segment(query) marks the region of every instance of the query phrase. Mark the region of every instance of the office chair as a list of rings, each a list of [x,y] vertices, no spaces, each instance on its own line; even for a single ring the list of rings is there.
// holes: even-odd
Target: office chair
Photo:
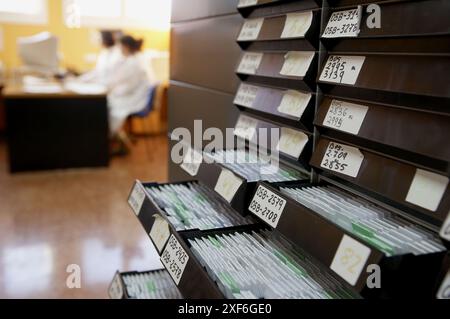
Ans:
[[[149,90],[148,101],[145,107],[140,111],[135,113],[128,116],[127,121],[126,128],[127,126],[127,132],[131,137],[133,143],[135,142],[133,128],[132,122],[134,118],[142,119],[144,120],[150,113],[153,109],[155,105],[156,97],[159,84],[157,84],[149,88]],[[147,131],[146,125],[146,121],[143,121],[145,131]]]
[[[126,120],[123,126],[118,133],[120,139],[127,149],[131,150],[133,145],[136,144],[138,136],[148,137],[153,135],[153,133],[147,133],[152,131],[152,127],[148,126],[153,124],[149,122],[150,114],[153,112],[158,112],[167,102],[167,85],[163,84],[157,84],[149,88],[148,93],[148,100],[144,108],[140,111],[129,115]],[[133,119],[140,119],[143,127],[144,133],[137,134],[133,132]],[[145,145],[149,159],[152,158],[151,146],[147,145],[152,142],[147,138]],[[155,127],[159,128],[155,135],[159,135],[161,128],[165,127],[160,124]]]

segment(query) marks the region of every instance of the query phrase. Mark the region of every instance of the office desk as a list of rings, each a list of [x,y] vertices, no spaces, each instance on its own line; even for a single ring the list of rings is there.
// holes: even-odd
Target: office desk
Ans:
[[[105,95],[82,95],[67,91],[59,93],[28,93],[18,86],[6,86],[3,92],[6,111],[6,123],[10,168],[11,172],[54,169],[107,166],[109,162],[109,136],[106,100]]]

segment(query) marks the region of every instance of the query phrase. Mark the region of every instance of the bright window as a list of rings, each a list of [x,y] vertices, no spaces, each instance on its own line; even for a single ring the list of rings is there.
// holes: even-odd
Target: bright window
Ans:
[[[9,23],[19,23],[42,24],[47,24],[47,0],[0,0],[0,22]]]
[[[64,10],[66,25],[70,27],[88,26],[89,27],[121,28],[132,27],[138,28],[167,29],[170,27],[171,0],[65,0]],[[79,22],[74,24],[74,20]]]
[[[127,20],[131,23],[135,22],[135,23],[148,26],[157,29],[168,29],[170,26],[171,4],[171,0],[124,0],[124,15]]]
[[[103,18],[117,18],[121,17],[122,5],[121,0],[75,0],[80,9],[80,13],[82,17]]]

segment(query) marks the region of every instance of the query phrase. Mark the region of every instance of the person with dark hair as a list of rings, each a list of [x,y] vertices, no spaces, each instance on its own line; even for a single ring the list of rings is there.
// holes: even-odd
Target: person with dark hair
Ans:
[[[124,35],[120,40],[121,47],[123,56],[132,55],[138,52],[142,49],[143,41],[142,39],[136,39],[131,36],[127,35]]]
[[[115,45],[115,41],[114,34],[112,31],[100,31],[102,46],[105,48],[110,48],[114,46]]]
[[[140,111],[145,108],[148,102],[152,79],[149,78],[149,75],[144,66],[140,57],[137,53],[142,49],[143,40],[138,40],[128,35],[124,35],[120,40],[120,46],[123,57],[121,61],[116,65],[107,82],[108,93],[107,98],[109,114],[109,123],[111,135],[118,137],[121,142],[123,148],[126,148],[127,142],[123,132],[122,127],[126,119],[129,115]]]
[[[102,44],[102,49],[98,56],[96,65],[93,70],[82,75],[76,80],[86,83],[95,83],[99,84],[106,85],[108,79],[115,66],[119,61],[122,57],[119,46],[116,43],[116,31],[102,30],[104,31],[100,31],[101,42]]]

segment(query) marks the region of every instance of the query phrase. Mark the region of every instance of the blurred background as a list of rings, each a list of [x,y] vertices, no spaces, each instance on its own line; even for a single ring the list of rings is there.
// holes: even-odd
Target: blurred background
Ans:
[[[167,88],[168,84],[171,0],[0,0],[0,294],[0,298],[107,298],[108,286],[117,270],[147,270],[161,267],[153,246],[129,208],[126,200],[134,180],[167,181]],[[68,289],[66,283],[70,264],[81,268],[81,289]]]

